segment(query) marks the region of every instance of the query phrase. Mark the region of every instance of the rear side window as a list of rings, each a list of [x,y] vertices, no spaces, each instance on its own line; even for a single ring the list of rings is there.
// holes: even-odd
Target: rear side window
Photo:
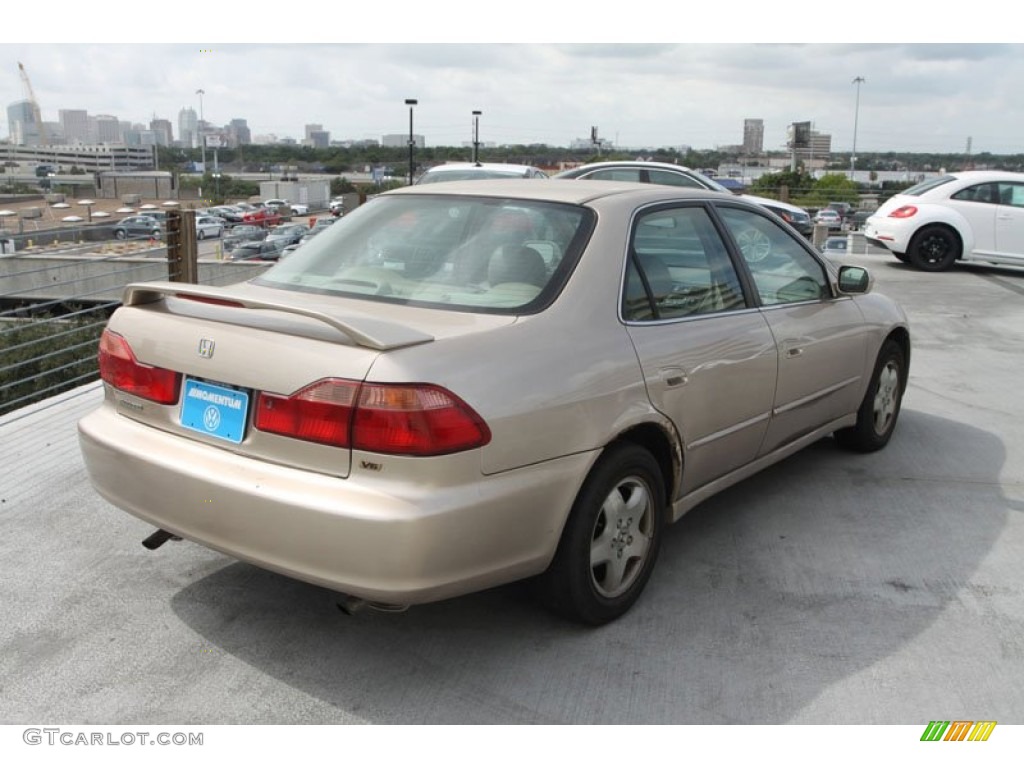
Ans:
[[[899,194],[905,195],[916,196],[923,194],[931,190],[957,180],[955,177],[946,175],[924,181],[907,189]]]
[[[745,303],[740,283],[725,246],[704,208],[695,206],[653,211],[639,217],[633,230],[622,305],[623,318],[628,321],[666,320],[711,314],[743,308]]]

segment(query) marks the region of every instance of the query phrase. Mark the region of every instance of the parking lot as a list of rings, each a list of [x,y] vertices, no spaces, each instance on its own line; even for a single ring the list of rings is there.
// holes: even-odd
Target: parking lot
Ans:
[[[826,439],[696,508],[668,531],[657,569],[641,601],[622,620],[595,630],[567,624],[544,612],[519,584],[399,613],[341,613],[331,592],[258,569],[184,541],[150,553],[139,544],[153,529],[101,500],[89,486],[79,452],[74,422],[100,401],[96,384],[0,420],[5,460],[0,500],[5,532],[0,548],[4,568],[0,601],[0,670],[6,723],[427,723],[925,724],[934,719],[1024,722],[1024,402],[1017,393],[1024,374],[1024,272],[975,266],[937,274],[919,273],[881,253],[843,256],[872,270],[878,289],[900,300],[910,316],[914,348],[901,422],[889,447],[872,455],[850,455]]]

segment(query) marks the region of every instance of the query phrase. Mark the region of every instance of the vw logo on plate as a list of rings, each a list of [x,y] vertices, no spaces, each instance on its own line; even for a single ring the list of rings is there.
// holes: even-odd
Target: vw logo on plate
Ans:
[[[204,425],[208,431],[212,432],[217,429],[221,421],[221,417],[219,409],[213,406],[209,406],[205,409],[203,419]]]

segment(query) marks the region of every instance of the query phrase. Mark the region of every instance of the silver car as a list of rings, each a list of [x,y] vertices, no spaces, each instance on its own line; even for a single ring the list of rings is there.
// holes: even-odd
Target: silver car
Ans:
[[[715,493],[823,437],[859,452],[880,449],[893,434],[908,376],[911,338],[903,311],[873,288],[864,268],[831,264],[766,210],[734,196],[648,184],[514,180],[412,186],[377,196],[254,280],[223,288],[157,282],[130,285],[103,335],[99,355],[106,400],[79,424],[81,445],[92,481],[103,497],[157,527],[147,546],[180,536],[259,566],[339,591],[350,606],[400,607],[446,598],[530,577],[544,602],[570,619],[597,625],[621,616],[639,597],[655,564],[666,526]]]

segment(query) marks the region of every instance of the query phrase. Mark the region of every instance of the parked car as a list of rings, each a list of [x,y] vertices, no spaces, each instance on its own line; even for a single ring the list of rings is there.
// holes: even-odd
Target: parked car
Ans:
[[[821,247],[821,253],[827,257],[836,258],[842,258],[848,254],[849,246],[849,238],[846,236],[836,236],[826,238]]]
[[[587,164],[555,174],[555,179],[587,179],[661,184],[678,187],[702,189],[728,193],[733,191],[702,173],[684,166],[650,161],[606,161]],[[765,197],[742,194],[742,198],[761,205],[776,214],[806,238],[813,234],[813,224],[807,211],[791,204]]]
[[[829,202],[826,208],[836,211],[839,215],[841,220],[844,224],[853,216],[854,210],[852,204],[845,202]]]
[[[112,229],[114,237],[121,240],[149,238],[160,239],[163,235],[163,226],[157,218],[147,215],[134,215],[122,219],[115,224]]]
[[[339,591],[350,610],[364,603],[390,608],[438,600],[530,577],[545,603],[571,619],[597,625],[618,618],[639,598],[658,556],[666,525],[715,493],[831,434],[842,447],[868,452],[884,447],[894,433],[910,364],[907,318],[895,303],[876,292],[864,267],[832,264],[771,213],[734,195],[648,184],[501,179],[407,187],[379,195],[255,279],[226,288],[163,282],[130,284],[101,338],[99,364],[105,392],[103,404],[78,424],[86,467],[97,490],[115,504],[158,527],[147,547],[180,536],[271,570]]]
[[[309,211],[309,206],[304,204],[292,203],[283,199],[270,199],[263,202],[263,205],[274,210],[283,209],[290,210],[293,215],[307,215]]]
[[[269,242],[281,242],[282,246],[296,244],[309,232],[309,226],[300,224],[282,224],[268,231],[266,240]]]
[[[414,183],[419,185],[440,182],[486,179],[517,178],[529,178],[534,179],[547,178],[547,174],[538,168],[532,166],[500,163],[447,163],[442,165],[434,166],[423,173]]]
[[[1024,266],[1024,174],[998,171],[968,171],[947,174],[928,180],[892,197],[867,220],[864,231],[867,242],[886,248],[898,259],[926,272],[947,270],[958,261],[975,261]]]
[[[252,224],[265,227],[275,226],[281,223],[282,217],[274,209],[263,207],[254,207],[253,210],[245,210],[243,213],[243,222],[247,224]]]
[[[829,208],[819,210],[814,217],[814,224],[823,224],[827,226],[829,230],[840,230],[842,227],[842,218],[838,212]]]
[[[247,242],[237,246],[230,251],[229,259],[233,261],[251,260],[268,261],[275,261],[279,259],[286,243],[262,240]]]
[[[327,230],[338,219],[332,218],[322,218],[317,220],[313,227],[309,228],[308,232],[303,235],[300,240],[300,244],[307,242],[316,236]]]
[[[196,216],[196,239],[203,240],[210,237],[221,237],[224,231],[224,220],[211,216]]]
[[[216,206],[208,209],[208,213],[224,219],[229,224],[238,224],[243,222],[243,212],[234,206],[224,206]]]
[[[345,209],[345,201],[341,198],[335,198],[330,201],[328,209],[331,214],[337,217],[344,215]]]
[[[242,225],[233,226],[223,238],[223,246],[226,250],[230,250],[246,242],[260,241],[266,238],[267,234],[267,229],[254,225]]]

